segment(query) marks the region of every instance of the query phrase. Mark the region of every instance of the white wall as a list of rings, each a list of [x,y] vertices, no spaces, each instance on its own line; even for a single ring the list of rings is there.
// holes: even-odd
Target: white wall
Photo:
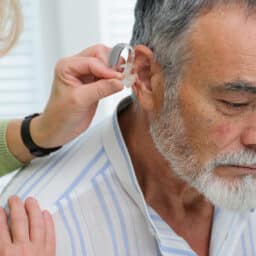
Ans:
[[[42,73],[44,88],[44,97],[46,101],[50,92],[54,71],[55,64],[62,54],[60,47],[59,16],[57,10],[57,2],[50,0],[40,0],[40,7],[39,5],[41,16],[40,15],[41,27],[41,47],[42,53],[41,57],[42,65]]]
[[[99,15],[98,0],[74,0],[57,0],[57,9],[59,16],[60,38],[60,47],[62,55],[71,55],[78,52],[87,47],[100,41],[99,22]]]
[[[59,58],[72,55],[100,41],[98,10],[98,0],[89,1],[91,0],[78,0],[74,1],[70,0],[59,0],[55,1],[49,0],[40,0],[41,17],[40,18],[42,22],[42,45],[43,53],[42,57],[44,78],[46,86],[45,93],[47,97],[50,91],[54,67]]]

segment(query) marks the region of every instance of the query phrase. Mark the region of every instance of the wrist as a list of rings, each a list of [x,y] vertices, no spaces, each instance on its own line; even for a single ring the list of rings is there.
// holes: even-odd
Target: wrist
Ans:
[[[40,115],[32,119],[30,125],[30,133],[34,143],[40,147],[45,148],[50,148],[60,146],[62,145],[58,145],[56,139],[57,137],[57,133],[52,130],[50,125],[46,123],[44,118],[43,114]]]
[[[31,121],[40,115],[37,113],[35,113],[24,118],[21,125],[21,134],[22,140],[24,144],[32,155],[38,157],[42,157],[50,154],[60,149],[61,147],[62,146],[54,147],[50,147],[40,146],[44,143],[41,143],[41,145],[37,144],[41,142],[35,142],[31,135]],[[34,130],[36,131],[36,134],[43,134],[39,132],[38,131],[38,130]],[[48,137],[47,136],[46,141],[49,141],[50,138]],[[42,138],[40,136],[36,138]],[[39,126],[35,128],[38,128],[39,130]]]

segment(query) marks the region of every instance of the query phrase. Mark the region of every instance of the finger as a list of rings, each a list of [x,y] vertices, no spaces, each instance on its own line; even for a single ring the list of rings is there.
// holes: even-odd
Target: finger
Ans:
[[[97,45],[86,49],[77,55],[77,56],[84,57],[93,57],[97,58],[103,62],[106,66],[109,66],[109,58],[112,48],[108,47],[104,45]],[[121,65],[126,63],[126,61],[124,57],[120,56],[119,60],[117,64],[114,68],[116,71],[121,72],[123,71],[123,68],[120,67]]]
[[[9,230],[8,225],[7,215],[5,211],[1,206],[0,208],[0,244],[6,244],[11,243],[11,238]]]
[[[97,102],[103,98],[111,95],[122,90],[124,87],[124,86],[120,80],[115,79],[111,79],[109,80],[100,80],[94,83],[89,84],[81,88],[84,92],[86,99],[85,99],[88,104],[92,104],[96,102]]]
[[[86,49],[77,55],[77,56],[86,57],[92,57],[97,58],[102,61],[105,65],[108,65],[109,57],[111,50],[111,48],[104,45],[97,45]]]
[[[89,76],[93,75],[94,77],[108,79],[114,78],[119,79],[120,79],[124,76],[122,74],[108,67],[103,63],[97,59],[88,57],[89,58],[78,57],[74,58],[71,58],[59,63],[56,68],[56,72],[65,79],[69,81],[72,77],[74,81],[78,79],[82,76]]]
[[[12,196],[8,201],[8,203],[10,211],[10,228],[13,241],[14,242],[25,242],[29,241],[29,240],[28,218],[25,210],[24,205],[21,201],[17,196]]]
[[[48,211],[43,211],[43,215],[46,229],[46,237],[45,241],[46,243],[46,247],[47,255],[55,255],[56,240],[55,236],[55,232],[54,223],[52,217]]]
[[[29,198],[25,201],[25,205],[28,216],[29,224],[29,228],[30,240],[33,242],[42,243],[45,239],[45,225],[43,215],[38,203],[35,199],[31,198]]]
[[[121,55],[118,62],[114,67],[108,67],[112,69],[111,70],[117,71],[118,73],[122,73],[124,71],[124,67],[122,67],[120,66],[126,63],[126,61]],[[82,80],[84,84],[90,83],[94,82],[98,80],[100,80],[95,77],[96,76],[90,75],[92,76],[88,75],[84,75],[86,76],[81,76],[81,80]],[[122,76],[118,77],[120,79],[121,77]]]

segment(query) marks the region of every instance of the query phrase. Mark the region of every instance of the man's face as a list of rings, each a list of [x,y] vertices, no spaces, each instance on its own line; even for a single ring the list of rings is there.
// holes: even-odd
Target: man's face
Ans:
[[[172,107],[162,112],[158,120],[153,121],[151,127],[151,133],[154,141],[159,150],[170,163],[174,171],[208,197],[214,204],[236,210],[256,207],[256,14],[248,17],[244,10],[229,6],[214,10],[198,19],[193,25],[189,41],[191,52],[191,58],[185,66],[184,75],[180,84],[178,95],[169,95],[168,103],[172,102]]]

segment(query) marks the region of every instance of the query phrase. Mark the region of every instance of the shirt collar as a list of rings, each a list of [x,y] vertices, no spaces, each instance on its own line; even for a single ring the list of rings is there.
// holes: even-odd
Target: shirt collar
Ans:
[[[131,197],[136,203],[139,207],[143,214],[147,216],[146,207],[145,201],[141,190],[136,177],[132,162],[123,138],[118,121],[118,113],[130,104],[132,103],[131,97],[127,97],[119,103],[118,107],[114,113],[111,118],[107,118],[105,121],[104,129],[102,129],[102,138],[104,147],[107,154],[111,163],[114,167],[116,174],[119,179],[121,184]]]

